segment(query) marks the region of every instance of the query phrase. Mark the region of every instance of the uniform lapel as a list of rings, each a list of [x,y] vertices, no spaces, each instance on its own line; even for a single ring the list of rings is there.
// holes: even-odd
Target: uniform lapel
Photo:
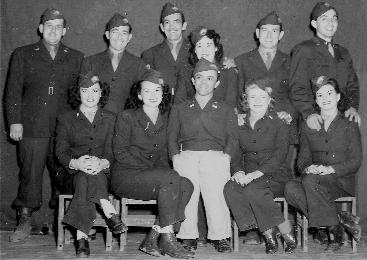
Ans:
[[[40,58],[44,60],[45,61],[52,61],[52,59],[49,52],[46,47],[43,43],[42,40],[38,42],[35,47],[34,50],[35,51],[39,53]]]
[[[108,49],[107,49],[99,55],[101,56],[99,57],[101,66],[100,67],[101,71],[105,71],[108,74],[112,74],[114,73],[110,57],[108,53]]]
[[[132,62],[131,58],[131,54],[124,50],[123,56],[122,57],[120,61],[117,69],[115,73],[119,73],[118,74],[122,73],[129,68],[130,68]],[[112,63],[111,66],[112,68]]]
[[[187,60],[187,53],[189,52],[190,46],[191,45],[189,41],[187,39],[183,38],[183,41],[181,47],[179,51],[178,57],[176,62],[178,62],[182,60]]]
[[[278,68],[287,60],[287,58],[285,54],[278,50],[277,50],[271,65],[269,72],[275,71]]]
[[[256,50],[251,51],[249,57],[249,58],[252,63],[266,74],[268,74],[268,71],[263,60],[262,59],[258,50],[259,49],[254,49]]]
[[[321,43],[316,37],[312,39],[314,40],[313,41],[315,45],[315,49],[324,56],[325,56],[330,59],[331,58],[333,58],[329,51],[327,49],[324,45],[325,44]]]
[[[162,58],[161,60],[167,61],[171,63],[173,66],[175,63],[175,61],[172,55],[168,45],[166,41],[168,40],[164,40],[160,45],[160,54]],[[181,52],[181,48],[178,56],[179,58],[179,56]],[[180,58],[176,59],[178,60]]]
[[[61,42],[57,52],[56,56],[54,60],[61,60],[65,58],[68,54],[69,52],[69,48],[66,46]]]

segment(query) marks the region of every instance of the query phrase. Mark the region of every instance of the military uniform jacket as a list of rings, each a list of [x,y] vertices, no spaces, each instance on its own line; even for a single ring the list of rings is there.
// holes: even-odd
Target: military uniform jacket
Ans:
[[[108,111],[102,108],[98,108],[92,124],[79,109],[72,111],[58,117],[57,131],[55,152],[58,159],[64,169],[70,172],[74,172],[69,167],[70,159],[76,159],[84,155],[88,155],[95,156],[101,159],[107,159],[112,166],[114,159],[112,149],[112,142],[116,117],[114,113]]]
[[[108,101],[104,108],[115,113],[117,113],[123,110],[130,92],[130,88],[142,78],[147,69],[146,64],[143,60],[131,54],[125,50],[117,68],[114,72],[108,50],[107,48],[105,51],[86,58],[83,63],[81,72],[84,75],[91,70],[99,77],[101,81],[109,84],[111,89]]]
[[[80,52],[70,48],[61,43],[60,44],[54,61],[43,43],[44,42],[40,41],[37,43],[17,48],[13,52],[10,64],[7,84],[6,101],[5,99],[7,117],[9,125],[14,124],[23,124],[23,137],[46,138],[55,135],[56,121],[57,116],[71,110],[71,108],[68,104],[68,90],[74,87],[77,83],[81,65],[84,55]]]
[[[222,151],[233,158],[238,148],[238,131],[237,118],[232,107],[222,101],[218,101],[213,98],[211,98],[202,110],[195,98],[173,106],[170,113],[167,135],[168,135],[168,149],[170,158],[180,153],[180,150],[205,151],[211,150]]]
[[[239,171],[243,171],[246,173],[250,173],[257,170],[261,171],[265,175],[272,176],[270,175],[276,176],[277,180],[283,179],[286,181],[292,178],[292,172],[286,160],[289,147],[289,125],[283,120],[279,119],[275,112],[269,112],[256,122],[253,130],[250,124],[249,117],[246,117],[245,124],[239,127],[239,150],[238,150],[231,166],[232,174],[234,174]]]
[[[218,64],[220,69],[220,75],[219,77],[220,83],[214,91],[214,98],[219,101],[224,101],[231,106],[236,107],[238,100],[238,72],[236,68],[232,68],[226,69],[222,64]],[[193,67],[184,67],[179,70],[177,81],[176,92],[174,96],[174,104],[178,104],[189,99],[193,98],[195,94],[195,88],[193,85],[191,80],[192,78]]]
[[[171,90],[175,88],[179,69],[183,67],[190,67],[188,61],[189,51],[191,44],[187,39],[183,38],[182,44],[178,54],[177,60],[174,60],[170,49],[167,43],[167,40],[165,40],[161,43],[146,50],[142,53],[142,57],[149,65],[150,63],[151,68],[156,70],[160,72],[164,81],[164,83],[168,85],[172,94],[175,95],[175,90]]]
[[[155,126],[151,121],[142,108],[136,110],[132,109],[124,110],[118,114],[115,129],[115,133],[113,141],[113,151],[116,161],[115,167],[122,171],[141,170],[157,167],[170,169],[167,151],[167,140],[166,136],[167,122],[167,116],[159,114]]]
[[[322,75],[336,79],[342,93],[341,99],[339,102],[339,108],[342,113],[352,107],[358,110],[359,100],[359,82],[349,52],[344,48],[337,44],[333,44],[334,52],[334,58],[329,52],[326,45],[316,36],[312,39],[301,43],[294,47],[291,53],[292,57],[290,71],[290,85],[291,91],[290,96],[293,103],[296,108],[301,114],[304,120],[311,114],[316,113],[314,106],[315,102],[315,98],[312,92],[311,83],[311,79]]]
[[[269,70],[267,70],[266,66],[257,48],[235,58],[235,63],[239,72],[239,95],[243,95],[245,83],[252,79],[254,80],[262,78],[268,78],[270,82],[269,86],[273,88],[272,96],[275,101],[275,106],[274,111],[277,112],[284,111],[290,114],[294,122],[298,118],[298,114],[289,97],[290,90],[289,85],[290,56],[278,50],[276,52]]]
[[[318,131],[312,129],[307,126],[306,122],[303,122],[300,143],[300,151],[298,157],[298,164],[299,172],[303,173],[306,168],[313,164],[317,165],[332,166],[338,179],[347,187],[351,187],[347,190],[354,190],[355,180],[354,176],[361,164],[362,160],[362,150],[360,130],[357,123],[346,118],[339,112],[335,119],[331,123],[327,131],[324,130],[324,127],[322,123],[322,129]]]

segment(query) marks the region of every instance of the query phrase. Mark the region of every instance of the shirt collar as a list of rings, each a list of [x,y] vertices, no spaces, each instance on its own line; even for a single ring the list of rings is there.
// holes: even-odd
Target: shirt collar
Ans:
[[[266,49],[260,45],[258,48],[258,50],[261,55],[265,55],[266,57],[267,53],[270,53],[272,57],[274,57],[276,53],[277,49],[277,46],[269,50],[270,49]]]
[[[328,45],[330,42],[333,47],[333,40],[332,40],[329,42],[323,39],[317,35],[316,34],[316,38],[322,43],[326,46],[328,46]]]
[[[115,54],[116,53],[112,52],[110,48],[108,48],[108,54],[111,60],[112,60],[112,59]],[[119,62],[122,57],[124,53],[124,50],[122,51],[117,54],[118,56],[118,61],[119,59]]]
[[[180,50],[181,47],[183,42],[183,37],[181,37],[181,40],[175,45],[173,44],[166,39],[167,44],[170,50],[171,50],[171,52],[174,47],[175,46],[176,46],[176,51]]]
[[[51,47],[55,47],[54,48],[55,53],[57,53],[58,50],[60,45],[60,41],[58,44],[54,45],[52,45],[48,43],[43,39],[42,38],[42,42],[48,51],[49,52],[51,51]]]

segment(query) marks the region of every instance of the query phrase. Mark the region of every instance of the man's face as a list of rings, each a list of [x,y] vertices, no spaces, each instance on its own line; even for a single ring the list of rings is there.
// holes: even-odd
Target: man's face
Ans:
[[[335,10],[331,9],[330,9],[319,17],[318,17],[316,21],[314,20],[311,21],[311,25],[316,29],[316,33],[320,38],[325,39],[331,39],[337,30],[338,26],[338,19]]]
[[[209,70],[207,71],[203,71],[196,73],[192,79],[193,85],[194,85],[196,90],[196,94],[200,96],[205,96],[212,95],[214,91],[215,88],[219,85],[220,81],[217,81],[218,74],[219,73],[213,70]]]
[[[120,27],[115,27],[110,30],[105,32],[106,38],[109,40],[110,44],[110,48],[114,51],[119,52],[123,51],[132,37],[132,34],[128,31],[130,31],[130,27],[128,26],[118,26]]]
[[[256,35],[258,38],[261,46],[267,49],[275,48],[278,44],[278,43],[284,35],[284,31],[280,31],[280,25],[279,25],[265,24],[267,25],[262,25],[260,29],[256,29]]]
[[[51,45],[55,45],[59,43],[66,32],[66,28],[64,28],[64,20],[62,19],[55,19],[53,20],[49,20],[44,23],[39,25],[39,30],[43,36],[44,40]]]
[[[185,30],[187,25],[185,21],[183,24],[181,13],[175,13],[165,17],[163,20],[163,25],[161,22],[160,27],[161,29],[165,34],[168,40],[168,41],[172,42],[175,41],[179,41],[182,37],[182,31]]]

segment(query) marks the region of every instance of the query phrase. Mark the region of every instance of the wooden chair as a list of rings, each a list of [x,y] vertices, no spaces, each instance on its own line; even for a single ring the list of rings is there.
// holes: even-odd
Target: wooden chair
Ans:
[[[239,232],[238,227],[235,221],[233,219],[231,224],[233,230],[232,234],[231,241],[234,253],[235,251],[236,253],[239,249]],[[283,212],[285,220],[288,220],[288,204],[284,197],[277,197],[273,200],[276,202],[280,204],[282,204]]]
[[[68,228],[62,222],[63,219],[66,211],[73,197],[73,195],[59,195],[59,199],[58,220],[58,228],[57,245],[57,249],[59,250],[63,250],[64,244],[70,244],[71,233],[70,232]],[[93,226],[98,226],[105,227],[106,229],[106,251],[111,251],[112,249],[112,233],[109,229],[105,221],[105,218],[100,214],[99,214],[97,210],[96,218],[94,223]],[[112,204],[113,198],[112,194],[109,198]]]
[[[123,221],[126,226],[150,227],[152,227],[155,221],[156,217],[155,215],[129,215],[128,212],[128,205],[152,205],[157,204],[157,200],[147,200],[149,201],[131,199],[125,198],[120,198],[122,199],[117,199],[115,200],[121,203],[115,203],[116,211],[120,212],[122,221]],[[124,252],[125,246],[126,244],[127,246],[127,232],[125,232],[120,235],[120,246],[119,250]]]
[[[304,252],[308,252],[308,219],[302,214],[298,212],[297,215],[298,232],[299,236],[298,237],[299,241],[301,241],[302,249]],[[357,206],[356,201],[356,197],[342,197],[335,200],[336,203],[342,203],[342,211],[348,211],[348,203],[351,203],[351,213],[356,216],[356,208]],[[356,241],[352,238],[351,237],[352,251],[354,253],[358,252],[357,251],[357,245]],[[347,241],[349,237],[347,233],[344,234],[345,240],[346,241]]]

